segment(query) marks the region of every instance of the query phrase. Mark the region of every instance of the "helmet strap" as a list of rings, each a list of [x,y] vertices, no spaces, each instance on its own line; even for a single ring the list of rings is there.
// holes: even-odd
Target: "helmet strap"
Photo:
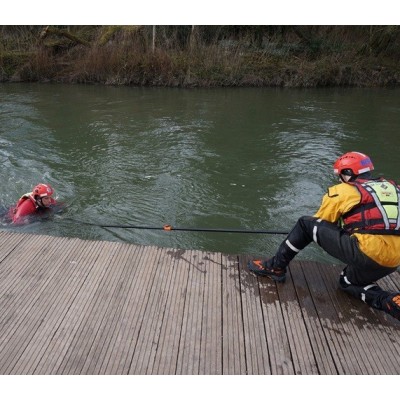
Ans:
[[[44,208],[44,206],[42,202],[42,200],[40,196],[36,196],[35,198],[37,206],[37,207],[42,208]]]

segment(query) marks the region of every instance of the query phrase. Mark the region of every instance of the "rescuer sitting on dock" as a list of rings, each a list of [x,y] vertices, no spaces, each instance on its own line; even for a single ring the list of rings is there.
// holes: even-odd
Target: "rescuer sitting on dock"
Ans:
[[[385,291],[377,285],[376,281],[394,272],[400,264],[400,188],[393,181],[382,178],[372,178],[371,171],[375,168],[367,155],[357,152],[349,152],[338,158],[334,164],[334,173],[339,176],[341,183],[329,188],[323,199],[319,209],[313,217],[305,216],[300,218],[285,240],[281,244],[273,257],[266,260],[256,260],[248,262],[248,268],[257,275],[269,277],[277,282],[284,282],[288,265],[295,256],[310,243],[314,241],[329,254],[347,264],[340,275],[339,282],[341,288],[376,309],[381,310],[400,320],[400,292],[392,293]]]
[[[32,192],[24,194],[18,201],[16,205],[10,209],[9,214],[12,223],[17,224],[23,224],[31,221],[32,216],[45,214],[53,206],[57,204],[56,200],[52,197],[54,193],[54,189],[48,184],[40,183],[33,188]]]

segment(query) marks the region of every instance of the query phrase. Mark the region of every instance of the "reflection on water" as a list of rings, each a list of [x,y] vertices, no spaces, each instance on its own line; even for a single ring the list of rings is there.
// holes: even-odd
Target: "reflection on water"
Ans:
[[[398,90],[370,89],[277,90],[273,89],[203,89],[197,90],[84,86],[0,84],[0,156],[3,187],[0,205],[6,207],[16,202],[20,195],[28,191],[38,182],[48,182],[55,187],[58,197],[69,205],[67,210],[48,221],[36,222],[28,226],[2,228],[21,231],[95,239],[114,240],[171,247],[261,255],[271,254],[284,237],[269,235],[233,234],[104,228],[83,224],[131,225],[192,227],[238,229],[289,230],[300,215],[314,214],[327,187],[333,183],[332,164],[338,155],[348,151],[359,150],[369,154],[380,172],[398,180],[397,154],[400,138],[395,134],[400,121]],[[300,257],[322,260],[331,260],[312,244]]]

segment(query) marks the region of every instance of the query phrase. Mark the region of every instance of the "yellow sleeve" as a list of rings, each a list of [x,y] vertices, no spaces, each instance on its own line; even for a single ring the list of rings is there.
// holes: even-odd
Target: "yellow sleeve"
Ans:
[[[333,223],[337,223],[341,215],[340,208],[339,200],[339,196],[335,186],[328,189],[327,193],[323,196],[321,204],[319,208],[314,217],[328,221]]]
[[[330,187],[327,192],[323,197],[322,202],[319,209],[314,216],[314,217],[322,219],[333,223],[337,223],[342,215],[359,203],[360,199],[360,195],[357,189],[353,186],[345,183],[343,183]]]

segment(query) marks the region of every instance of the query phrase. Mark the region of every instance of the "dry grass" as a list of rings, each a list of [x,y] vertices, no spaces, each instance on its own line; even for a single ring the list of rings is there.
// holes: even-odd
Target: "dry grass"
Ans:
[[[1,27],[0,52],[0,79],[4,81],[27,81],[83,83],[97,83],[115,85],[137,85],[195,87],[228,86],[276,86],[299,87],[334,86],[371,86],[396,85],[400,80],[400,72],[397,61],[400,54],[399,34],[396,27],[205,27],[156,27],[155,37],[151,26],[82,26],[78,27],[58,27],[43,34],[43,27]]]

